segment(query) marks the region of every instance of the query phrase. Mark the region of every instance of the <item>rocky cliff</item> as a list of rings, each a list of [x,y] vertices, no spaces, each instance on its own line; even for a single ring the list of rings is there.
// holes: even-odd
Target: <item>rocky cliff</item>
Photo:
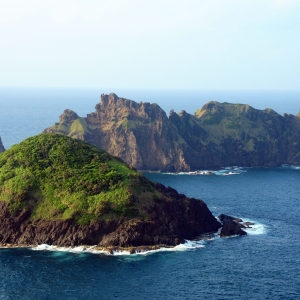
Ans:
[[[0,153],[5,151],[5,149],[2,143],[1,136],[0,138]]]
[[[228,166],[277,166],[283,164],[300,164],[300,115],[280,115],[271,109],[258,110],[248,105],[223,103],[212,101],[206,104],[192,115],[184,111],[177,113],[172,110],[169,116],[156,104],[140,103],[118,97],[114,94],[106,95],[102,94],[100,103],[96,105],[96,110],[83,119],[74,112],[67,109],[60,117],[60,121],[44,131],[60,133],[83,140],[107,151],[111,154],[119,157],[129,164],[141,170],[182,171],[189,171],[208,168],[216,168]]]
[[[59,134],[43,134],[30,138],[4,152],[0,157],[0,244],[27,245],[48,244],[62,246],[95,245],[102,247],[129,247],[165,245],[173,246],[183,242],[187,239],[194,239],[205,233],[216,231],[222,226],[211,213],[203,201],[189,198],[173,189],[151,181],[128,166],[118,158],[111,156],[102,150],[86,143]]]

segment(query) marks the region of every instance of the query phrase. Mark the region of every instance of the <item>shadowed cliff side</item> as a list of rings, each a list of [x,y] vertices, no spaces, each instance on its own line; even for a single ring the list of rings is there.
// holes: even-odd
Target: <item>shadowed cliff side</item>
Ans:
[[[277,166],[283,164],[300,164],[299,153],[299,135],[300,131],[299,122],[299,118],[292,115],[286,115],[282,116],[270,109],[260,110],[255,109],[248,105],[223,103],[212,101],[205,105],[193,115],[188,114],[184,111],[177,114],[173,112],[170,116],[170,120],[176,127],[180,135],[194,151],[184,151],[186,163],[193,169],[212,168],[237,165],[240,166]]]
[[[240,104],[221,103],[214,101],[209,102],[192,115],[184,111],[177,113],[172,110],[168,119],[165,113],[157,104],[139,103],[118,97],[114,94],[106,95],[102,94],[100,103],[96,105],[96,111],[85,118],[81,118],[74,112],[67,110],[60,116],[60,122],[44,131],[49,132],[61,133],[87,142],[97,146],[122,159],[129,164],[140,170],[169,171],[188,171],[229,166],[277,166],[283,164],[300,164],[300,117],[288,114],[280,115],[271,109],[258,110],[248,105]]]
[[[0,153],[5,151],[5,149],[2,142],[1,137],[0,138]]]

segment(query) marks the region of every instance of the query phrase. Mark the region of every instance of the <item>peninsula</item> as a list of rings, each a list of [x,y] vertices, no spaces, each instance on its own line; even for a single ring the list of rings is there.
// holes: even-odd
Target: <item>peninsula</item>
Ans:
[[[168,116],[157,104],[143,103],[121,98],[114,94],[106,95],[102,93],[100,102],[96,106],[96,110],[85,117],[80,117],[74,112],[67,109],[60,117],[58,122],[44,132],[60,133],[89,143],[105,150],[109,153],[120,158],[130,165],[140,170],[179,172],[231,166],[278,166],[282,164],[300,165],[300,114],[296,115],[287,114],[281,115],[271,109],[259,110],[244,104],[221,103],[214,101],[209,102],[192,115],[184,111],[177,113],[172,110]]]

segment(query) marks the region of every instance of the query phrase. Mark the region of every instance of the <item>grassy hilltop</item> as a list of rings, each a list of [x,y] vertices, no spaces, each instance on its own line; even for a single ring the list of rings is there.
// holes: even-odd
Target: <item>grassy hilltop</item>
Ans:
[[[24,208],[31,210],[31,219],[46,219],[50,220],[75,218],[78,224],[87,224],[100,218],[112,218],[124,216],[141,216],[137,200],[142,192],[145,199],[151,194],[152,199],[157,194],[148,180],[142,175],[132,169],[119,159],[111,156],[104,151],[79,140],[75,140],[65,136],[56,134],[41,134],[27,139],[21,143],[12,147],[0,155],[0,200],[7,201],[11,213]]]

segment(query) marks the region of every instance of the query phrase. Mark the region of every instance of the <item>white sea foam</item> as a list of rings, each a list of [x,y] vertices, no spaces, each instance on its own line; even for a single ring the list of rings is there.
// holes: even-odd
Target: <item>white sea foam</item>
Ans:
[[[248,235],[257,235],[266,234],[267,230],[267,226],[261,223],[254,221],[242,218],[243,219],[243,223],[248,222],[254,223],[254,225],[250,225],[250,227],[248,228],[243,228],[243,230],[247,232]]]
[[[217,170],[201,170],[190,172],[169,173],[164,173],[162,174],[177,175],[194,175],[192,176],[199,175],[214,175],[221,176],[238,175],[244,172],[248,172],[246,170],[241,167],[234,166],[236,167],[227,167],[223,169]]]
[[[32,250],[39,251],[47,250],[48,251],[64,252],[77,253],[87,253],[104,254],[108,254],[108,252],[106,251],[98,250],[94,248],[97,246],[88,246],[68,247],[61,247],[52,245],[42,244],[35,247],[31,248]]]
[[[174,247],[163,247],[155,250],[139,251],[131,255],[129,250],[116,250],[111,253],[109,251],[99,250],[94,246],[89,246],[67,247],[61,247],[50,245],[44,244],[31,248],[32,250],[39,251],[67,252],[72,253],[82,253],[101,254],[118,256],[135,255],[146,255],[158,252],[165,252],[182,251],[186,251],[205,247],[205,240],[193,241],[186,240],[184,244],[180,244]]]
[[[193,250],[199,248],[204,248],[205,246],[205,241],[201,240],[197,241],[194,241],[186,240],[184,244],[180,244],[174,247],[168,248],[170,247],[166,248],[163,247],[155,250],[151,250],[142,252],[134,253],[137,255],[145,255],[158,252],[165,252],[184,251]]]
[[[204,235],[201,240],[194,241],[190,240],[186,240],[184,244],[180,244],[174,247],[163,247],[158,249],[152,250],[147,250],[137,251],[131,255],[129,250],[115,250],[111,252],[97,249],[97,246],[89,246],[67,247],[61,247],[50,245],[44,244],[31,248],[32,250],[39,251],[51,251],[58,252],[81,253],[100,254],[118,256],[132,256],[147,255],[159,252],[189,251],[194,250],[200,248],[204,248],[208,240],[213,240],[219,238],[219,233],[214,235],[209,235],[206,239]],[[265,225],[261,223],[247,219],[243,218],[243,223],[248,222],[255,223],[247,228],[243,228],[247,233],[249,235],[257,235],[266,234],[267,230]]]
[[[287,168],[293,169],[300,170],[300,166],[293,165],[289,165],[285,164],[283,165],[282,166],[282,167]]]

